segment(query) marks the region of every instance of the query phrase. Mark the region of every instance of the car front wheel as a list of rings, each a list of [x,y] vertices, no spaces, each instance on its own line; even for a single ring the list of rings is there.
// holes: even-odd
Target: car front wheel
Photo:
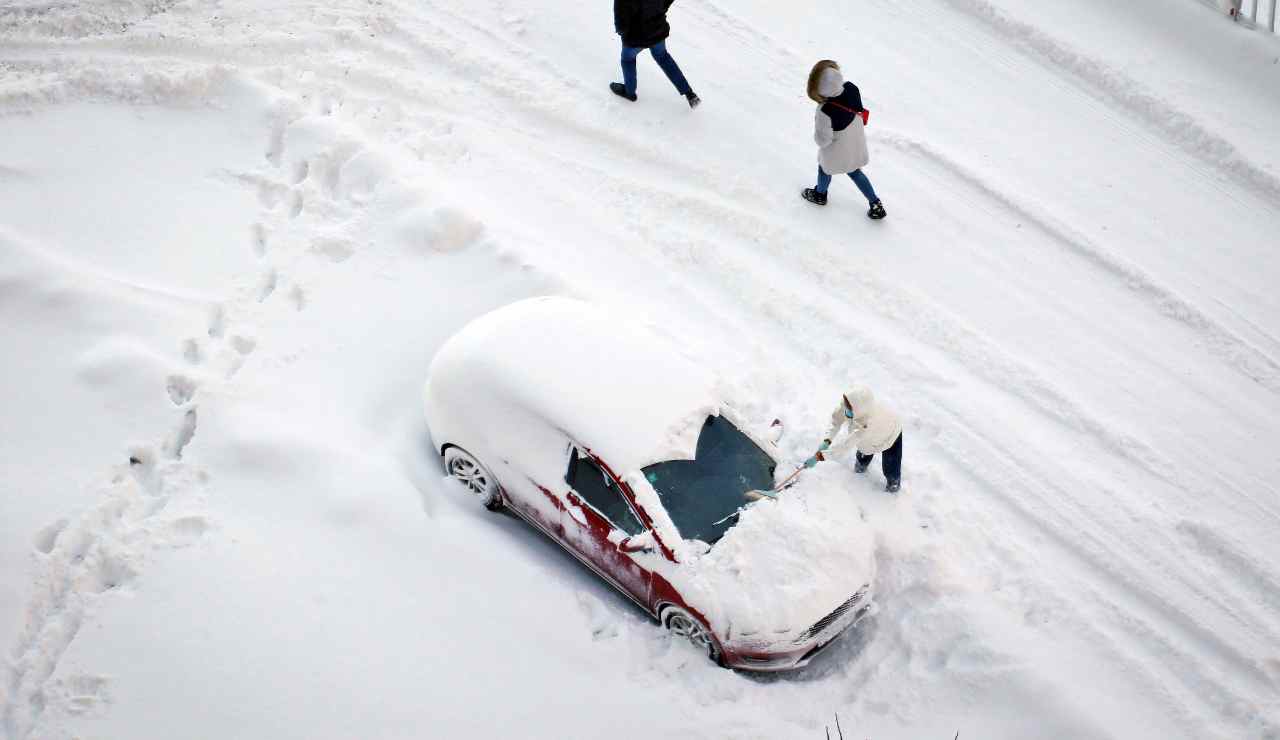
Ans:
[[[663,613],[662,623],[674,637],[687,639],[698,649],[706,653],[711,660],[717,664],[722,664],[722,658],[716,642],[708,630],[701,622],[686,611],[677,607],[669,607]]]
[[[444,466],[448,474],[457,480],[491,511],[500,510],[503,505],[500,485],[492,473],[471,454],[459,447],[448,447],[443,454]]]

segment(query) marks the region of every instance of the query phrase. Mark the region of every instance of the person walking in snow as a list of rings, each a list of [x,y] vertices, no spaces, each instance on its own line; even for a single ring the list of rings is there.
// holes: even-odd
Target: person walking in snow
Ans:
[[[815,141],[819,148],[819,166],[816,186],[802,190],[802,198],[819,206],[826,206],[828,189],[833,175],[847,173],[869,202],[868,218],[879,220],[885,217],[886,213],[882,203],[862,169],[870,162],[864,128],[870,113],[863,108],[859,88],[851,82],[845,81],[837,62],[823,59],[814,66],[808,78],[807,93],[819,106],[815,115]]]
[[[882,453],[882,470],[886,480],[886,491],[896,493],[900,486],[903,443],[902,437],[903,431],[898,415],[889,407],[877,401],[869,388],[859,385],[844,394],[831,417],[831,425],[817,452],[805,462],[805,467],[813,467],[818,462],[842,453],[852,447],[856,449],[855,472],[860,474],[865,472],[877,453]],[[846,426],[848,433],[844,439],[833,445],[833,441]]]
[[[693,91],[673,57],[667,51],[665,42],[671,31],[666,15],[674,0],[614,0],[615,29],[622,39],[621,63],[624,83],[610,83],[610,89],[617,95],[633,102],[637,100],[637,75],[636,60],[641,51],[647,49],[679,93],[686,98],[690,107],[694,108],[702,101]]]

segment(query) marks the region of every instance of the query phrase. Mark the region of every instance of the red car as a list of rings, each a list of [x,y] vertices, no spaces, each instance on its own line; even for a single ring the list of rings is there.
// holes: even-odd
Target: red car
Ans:
[[[773,490],[778,476],[772,445],[757,439],[732,405],[720,397],[721,381],[653,331],[587,303],[563,298],[534,298],[507,306],[472,321],[444,344],[432,362],[424,393],[427,423],[446,470],[491,510],[509,509],[553,539],[675,634],[690,640],[721,665],[759,671],[791,670],[807,663],[869,610],[874,572],[873,537],[855,497],[830,482],[838,467],[821,465],[774,499],[757,492]]]

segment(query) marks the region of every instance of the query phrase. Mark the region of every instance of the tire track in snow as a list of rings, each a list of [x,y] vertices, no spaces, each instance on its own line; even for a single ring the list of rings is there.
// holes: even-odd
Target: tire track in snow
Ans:
[[[948,322],[941,310],[925,305],[915,307],[907,312],[906,319],[896,319],[907,324],[923,317],[926,332],[934,342],[951,338],[963,344],[970,338],[965,334],[966,327]],[[538,117],[545,127],[562,124],[555,114],[555,100],[549,105],[539,102],[521,101],[520,109]],[[780,311],[776,306],[769,306],[751,298],[755,304],[753,314],[760,316],[769,316],[779,323],[795,320],[798,315],[804,321],[810,320],[810,315],[801,316],[797,313]],[[1052,410],[1054,417],[1066,424],[1072,424],[1072,413],[1079,412],[1078,408],[1062,408],[1052,399],[1039,398],[1035,403]],[[753,242],[741,240],[742,233],[760,225],[759,221],[752,224],[741,209],[725,208],[722,217],[730,222],[743,220],[746,226],[738,231],[739,242],[748,244]],[[628,137],[615,135],[603,144],[611,150],[626,151],[633,156],[636,151]],[[909,365],[910,360],[895,349],[881,345],[879,356],[894,361],[899,365]],[[848,305],[828,305],[824,303],[818,305],[827,312],[815,314],[832,320],[836,317],[847,314]],[[748,284],[767,292],[751,292],[751,296],[769,294],[775,288],[764,279],[768,276],[757,273]],[[388,76],[371,76],[371,70],[357,70],[365,75],[366,94],[373,94],[377,82],[388,80]],[[592,127],[579,124],[570,133],[584,133],[594,139],[601,136],[602,132]],[[874,342],[864,337],[846,334],[851,346],[874,347]],[[946,377],[917,370],[912,373],[941,385],[947,382]],[[766,230],[774,244],[788,243],[780,229],[773,228]],[[680,206],[688,200],[688,191],[682,191],[665,204]],[[816,248],[818,240],[812,237],[807,243],[802,238],[796,246],[806,251]],[[412,94],[412,89],[396,81],[395,92],[407,98]],[[323,74],[336,80],[339,69],[337,65],[323,67]],[[697,183],[711,182],[710,177],[701,172],[691,169],[697,176],[692,180]],[[1039,390],[1034,381],[1021,390],[1035,396]],[[969,359],[980,368],[984,360],[980,351]],[[463,45],[451,48],[454,54],[474,53]],[[716,256],[710,259],[719,259],[721,264],[732,267],[739,263]],[[842,281],[833,279],[826,282],[826,288],[838,288]],[[1008,376],[1018,381],[1023,376],[1014,368]],[[891,290],[883,284],[879,284],[880,296]],[[817,357],[815,361],[825,360],[827,367],[831,368],[831,358]],[[912,303],[915,296],[908,296],[898,302]],[[1162,460],[1153,457],[1152,463],[1158,465],[1167,464]],[[946,340],[937,345],[949,351]],[[495,56],[487,53],[480,58],[489,60]],[[441,62],[441,55],[427,58]],[[652,149],[647,149],[648,154],[661,154]],[[415,38],[413,43],[422,43],[425,39]],[[530,84],[538,85],[542,80],[534,79]],[[309,211],[303,211],[300,218],[306,218]],[[456,62],[458,71],[465,67]],[[796,303],[801,306],[810,308],[809,304]],[[717,208],[724,203],[712,203]],[[788,298],[797,297],[793,292]],[[218,333],[225,335],[225,328]],[[635,183],[630,183],[629,187],[636,187]],[[813,267],[811,259],[807,267]],[[496,88],[487,92],[496,92]]]
[[[1114,434],[1107,422],[1093,419],[1025,368],[1008,368],[996,375],[1005,379],[1004,386],[1027,389],[1018,393],[1022,398],[1071,428],[1084,430],[1107,441],[1127,457],[1139,463],[1146,472],[1188,493],[1188,499],[1199,495],[1204,489],[1182,478],[1175,465],[1134,439]],[[1057,238],[1096,265],[1100,264],[1119,281],[1130,286],[1135,279],[1148,290],[1138,294],[1158,297],[1152,302],[1164,314],[1192,328],[1197,328],[1216,336],[1224,354],[1252,351],[1251,347],[1231,346],[1235,338],[1216,325],[1194,316],[1188,321],[1182,311],[1186,304],[1142,273],[1138,273],[1100,253],[1087,242],[1083,243],[1051,225],[1053,218],[1040,214],[1032,214],[1029,209],[987,186],[977,177],[962,178],[983,197],[995,201],[996,205],[1041,225],[1046,234]],[[970,369],[981,375],[991,370],[986,364],[993,355],[988,348],[975,341],[976,335],[952,327],[942,331],[957,338],[932,342],[945,352],[970,355]],[[750,230],[754,242],[777,240],[783,243],[794,235],[783,234],[768,224],[751,221],[748,215],[730,206],[725,217],[714,221],[717,228],[732,227],[737,221],[748,225],[738,233],[745,237]],[[883,312],[889,318],[914,327],[933,326],[937,323],[933,318],[922,320],[916,311],[902,311],[896,306]],[[681,191],[678,196],[672,192],[662,205],[662,210],[679,211],[688,200],[688,191]],[[899,136],[894,143],[910,148],[914,143]],[[881,286],[870,294],[881,298],[886,290]],[[1274,512],[1258,504],[1267,516],[1274,518]],[[684,260],[685,256],[672,253],[673,258]],[[969,350],[976,344],[981,348],[975,352]],[[809,250],[801,247],[800,254],[808,254]],[[879,350],[887,357],[888,347]],[[1266,364],[1269,359],[1264,354],[1261,361]],[[628,187],[635,187],[635,182],[627,181]],[[881,300],[869,302],[878,306]]]
[[[1172,465],[1136,441],[1123,438],[1117,439],[1109,430],[1108,425],[1099,420],[1092,420],[1078,408],[1067,402],[1064,396],[1057,393],[1046,383],[1032,372],[1024,368],[1009,371],[1009,376],[1017,381],[1012,385],[1025,389],[1018,393],[1021,397],[1065,424],[1070,428],[1083,428],[1093,433],[1097,433],[1105,439],[1110,435],[1110,439],[1118,441],[1118,447],[1124,454],[1135,457],[1145,463],[1142,467],[1149,473],[1162,477],[1161,473],[1162,469],[1172,469]],[[757,234],[764,233],[764,238],[756,238],[756,242],[769,241],[770,237],[782,237],[778,234],[770,234],[771,229],[759,223],[751,223],[749,218],[743,218],[744,214],[729,207],[726,221],[730,223],[737,221],[744,222],[746,230],[753,230]],[[1096,262],[1101,259],[1103,266],[1119,279],[1131,279],[1133,275],[1126,275],[1122,265],[1106,262],[1106,255],[1086,255]],[[936,343],[945,351],[953,351],[957,345],[966,346],[972,344],[973,335],[965,335],[964,330],[959,330],[960,341]],[[681,193],[681,197],[674,196],[664,204],[662,198],[657,199],[663,210],[685,210],[680,207],[687,201],[687,193]],[[939,316],[934,316],[923,322],[916,321],[919,317],[919,312],[907,312],[908,320],[904,322],[914,325],[922,324],[933,327],[939,324],[947,325]],[[985,347],[977,351],[972,369],[984,370],[984,363],[991,358],[990,349]],[[1021,208],[1017,204],[995,192],[988,189],[987,196],[995,195],[997,203],[1006,210]],[[1069,236],[1064,237],[1061,231],[1055,232],[1051,226],[1043,226],[1052,219],[1042,216],[1034,220],[1042,224],[1046,233],[1070,240]],[[742,268],[731,260],[723,260],[723,255],[718,255],[722,260],[716,263],[717,267]],[[1146,287],[1153,288],[1153,292],[1163,298],[1160,286],[1146,278]],[[792,245],[801,248],[797,250],[805,254],[813,244],[795,244],[792,238]],[[455,57],[461,53],[455,46],[452,56],[455,64],[464,65],[464,62]],[[943,335],[953,333],[958,327],[949,327],[942,330]],[[682,259],[686,256],[668,252],[669,257]],[[720,274],[734,274],[734,269],[716,271]],[[892,357],[892,352],[882,352],[881,357]],[[877,293],[872,293],[878,298],[883,297],[884,289]],[[834,316],[841,315],[837,310],[828,315],[834,320]],[[1187,322],[1183,321],[1194,329],[1196,325],[1194,321]],[[716,226],[723,227],[725,223],[718,220]],[[1117,536],[1116,541],[1123,541],[1123,536]],[[1013,361],[1005,358],[1000,364]],[[1117,618],[1128,619],[1123,613]],[[984,195],[983,191],[979,187],[979,195]],[[901,312],[895,311],[888,312],[896,315]],[[425,47],[418,50],[428,53]],[[1158,604],[1168,603],[1157,599]],[[1184,483],[1183,489],[1190,491]],[[1123,582],[1118,588],[1124,589]],[[1184,621],[1183,624],[1195,623]],[[539,115],[546,116],[545,111]],[[839,287],[834,284],[829,287]],[[904,320],[899,316],[898,321]],[[629,184],[635,188],[634,183]],[[1156,304],[1161,305],[1157,299]],[[1170,315],[1166,310],[1165,315]],[[1157,647],[1157,651],[1163,648]],[[1090,518],[1085,516],[1086,521]]]
[[[1170,289],[1162,285],[1139,268],[1105,251],[1083,235],[1044,212],[1020,202],[971,170],[924,142],[895,132],[872,135],[872,140],[888,145],[946,173],[983,197],[1035,226],[1061,248],[1099,268],[1117,281],[1140,293],[1163,315],[1185,325],[1200,335],[1207,346],[1228,365],[1274,393],[1280,392],[1280,361],[1228,330]]]
[[[1224,642],[1180,606],[1182,599],[1148,591],[1143,577],[1130,574],[1147,572],[1135,567],[1129,553],[1103,546],[1097,555],[1059,534],[1063,531],[1080,533],[1079,522],[1087,522],[1103,534],[1095,542],[1112,542],[1123,546],[1128,540],[1124,533],[1088,510],[1076,509],[1075,516],[1052,521],[1042,513],[1028,513],[1032,503],[1011,507],[1017,497],[1002,493],[1001,504],[1024,520],[1028,529],[1049,533],[1064,559],[1077,563],[1080,571],[1101,574],[1110,591],[1125,592],[1132,587],[1137,591],[1136,607],[1109,602],[1110,621],[1125,627],[1146,649],[1147,655],[1122,660],[1136,675],[1148,674],[1147,664],[1167,665],[1166,676],[1154,684],[1166,685],[1176,677],[1187,685],[1178,698],[1165,701],[1166,710],[1190,724],[1197,717],[1186,709],[1208,693],[1207,705],[1219,714],[1230,715],[1236,706],[1252,706],[1249,700],[1229,687],[1225,678],[1239,672],[1249,679],[1254,694],[1265,694],[1272,685],[1268,673],[1249,657],[1248,651]],[[855,355],[868,350],[885,359],[895,355],[886,346],[878,349],[863,336],[840,329],[839,317],[847,314],[851,307],[833,309],[826,303],[807,302],[801,294],[779,292],[777,281],[752,284],[748,277],[734,284],[737,303],[767,287],[778,300],[755,316],[782,321],[780,334],[787,334],[791,326],[812,322],[828,327],[828,341],[850,348]],[[800,345],[791,348],[834,376],[840,373],[845,362]],[[1215,594],[1200,583],[1181,578],[1179,587],[1170,592],[1186,597],[1189,583],[1202,604],[1211,604]],[[1071,498],[1061,489],[1053,486],[1048,492],[1034,498],[1037,512],[1054,511],[1053,501]],[[1266,636],[1273,633],[1266,618],[1239,616],[1241,622],[1259,636],[1256,644],[1266,644]],[[1184,559],[1174,546],[1146,559],[1157,558],[1163,566]],[[980,489],[1004,492],[1007,482],[982,477]],[[751,275],[745,264],[728,263],[720,274]],[[1110,650],[1122,657],[1129,651],[1119,638],[1109,638]],[[1216,655],[1228,666],[1214,665],[1206,670],[1201,655]],[[776,316],[779,305],[790,306],[789,317]],[[933,397],[936,407],[945,408],[945,397]],[[1194,654],[1185,649],[1186,643],[1203,647]],[[1116,569],[1115,562],[1130,564],[1128,570]],[[1074,604],[1063,595],[1058,599],[1067,607]],[[814,245],[792,243],[803,251]],[[1023,488],[1035,490],[1039,484]],[[750,305],[752,311],[763,307]]]
[[[1101,269],[1114,280],[1146,298],[1161,314],[1185,325],[1202,337],[1209,348],[1227,364],[1274,393],[1280,391],[1280,361],[1230,331],[1186,300],[1138,268],[1097,247],[1092,241],[1043,212],[1038,212],[997,189],[972,172],[925,143],[896,133],[880,134],[879,140],[946,172],[1000,207],[1034,224],[1054,242],[1076,256]],[[750,28],[708,2],[695,7],[708,12],[721,24],[731,26],[743,34]],[[770,40],[770,48],[776,53],[794,56],[791,51]],[[609,133],[598,131],[592,134],[596,140]],[[536,83],[525,82],[523,87],[540,88]],[[503,41],[494,37],[489,40]]]
[[[720,276],[737,276],[734,286],[716,288],[731,291],[738,306],[744,304],[754,315],[780,323],[783,328],[815,322],[836,333],[827,339],[858,354],[868,352],[902,369],[913,364],[897,350],[841,328],[840,318],[854,309],[835,300],[813,300],[807,285],[803,294],[780,287],[776,272],[737,250],[742,244],[754,244],[769,257],[782,261],[799,261],[826,296],[835,295],[855,284],[866,299],[857,308],[877,312],[887,321],[911,326],[916,337],[956,358],[976,377],[1012,395],[1072,431],[1082,430],[1102,441],[1100,445],[1135,463],[1144,473],[1194,496],[1197,487],[1169,471],[1178,468],[1136,439],[1112,431],[1110,425],[1089,415],[1037,374],[1008,357],[981,336],[945,316],[944,312],[900,289],[891,289],[871,275],[842,274],[829,266],[836,263],[824,243],[786,232],[737,208],[682,192],[677,193],[627,180],[628,187],[643,190],[646,202],[661,212],[681,213],[685,223],[704,222],[718,233],[730,235],[730,247],[722,248],[702,241],[705,252],[694,265]],[[1267,675],[1244,656],[1245,652],[1217,640],[1195,618],[1179,608],[1176,596],[1152,594],[1140,600],[1142,619],[1119,607],[1114,617],[1121,622],[1166,624],[1167,629],[1145,628],[1157,664],[1165,660],[1162,654],[1170,643],[1165,635],[1187,633],[1187,639],[1248,673],[1256,687],[1268,681]],[[1122,545],[1128,541],[1123,530],[1117,530],[1093,511],[1077,509],[1071,527],[1085,521],[1097,531],[1111,533],[1107,540]],[[835,374],[843,362],[802,345],[794,350]],[[1126,574],[1141,571],[1131,564],[1131,571],[1103,571],[1115,590],[1123,591],[1140,580]],[[1080,563],[1082,571],[1108,559],[1090,556],[1065,544],[1062,549],[1067,558]],[[1201,679],[1215,686],[1215,709],[1220,711],[1236,697],[1210,675]],[[923,387],[948,385],[943,378],[918,369],[910,373]],[[1185,652],[1176,652],[1172,672],[1187,671],[1196,664]],[[1174,546],[1153,557],[1164,567],[1183,558]],[[655,245],[669,259],[685,259],[665,245],[677,240],[669,234],[663,242]],[[1029,515],[1039,528],[1053,532],[1059,523]],[[1057,488],[1038,499],[1052,512],[1052,498],[1065,495]],[[1193,581],[1182,579],[1178,595],[1190,584],[1198,587],[1205,600],[1212,596]],[[1118,549],[1113,560],[1132,564],[1138,561]],[[773,299],[767,306],[750,297],[767,294]],[[1158,614],[1167,609],[1176,616],[1169,622]],[[1266,633],[1257,622],[1244,615],[1243,620]],[[709,289],[704,285],[690,288],[696,295]],[[610,180],[610,173],[596,171],[599,179]],[[787,244],[785,251],[773,245]]]
[[[1151,532],[1165,546],[1157,553],[1115,546],[1124,541],[1123,533],[1101,526],[1095,530],[1078,526],[1092,517],[1064,485],[1025,473],[1035,466],[954,415],[951,420],[952,443],[937,448],[981,490],[993,493],[1001,506],[1024,524],[1019,530],[1038,532],[1041,551],[1046,543],[1076,565],[1078,583],[1093,593],[1094,598],[1076,597],[1071,613],[1101,610],[1108,617],[1100,622],[1123,634],[1107,636],[1111,651],[1121,658],[1138,646],[1146,646],[1143,658],[1125,660],[1133,671],[1148,672],[1147,665],[1163,663],[1167,670],[1159,685],[1182,684],[1179,708],[1198,701],[1220,716],[1230,716],[1249,706],[1245,713],[1262,717],[1262,709],[1230,685],[1244,680],[1254,696],[1266,696],[1280,687],[1280,676],[1270,664],[1280,655],[1268,659],[1257,652],[1263,646],[1280,644],[1280,633],[1275,626],[1280,610],[1256,607],[1247,594],[1222,594],[1223,585],[1181,554],[1181,543],[1168,532]],[[1234,622],[1234,630],[1220,630],[1206,622],[1209,615],[1220,615]],[[1266,733],[1280,728],[1264,719],[1264,726],[1249,729]],[[1199,616],[1184,605],[1203,605]],[[1159,588],[1154,584],[1176,582],[1176,588]],[[950,416],[939,398],[938,412]],[[1090,621],[1076,618],[1083,629]],[[1242,631],[1250,640],[1239,640]]]
[[[1175,142],[1182,150],[1257,194],[1274,209],[1280,205],[1280,178],[1251,162],[1227,140],[1215,134],[1191,116],[1149,92],[1134,80],[1123,73],[1070,48],[1067,44],[1028,24],[1011,18],[985,0],[936,0],[980,24],[1006,43],[1039,61],[1048,61],[1046,68],[1077,81],[1105,103],[1126,111],[1160,133],[1165,140]]]

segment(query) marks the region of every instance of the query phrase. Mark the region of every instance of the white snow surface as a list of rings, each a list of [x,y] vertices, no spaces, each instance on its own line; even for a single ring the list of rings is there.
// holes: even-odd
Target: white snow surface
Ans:
[[[1280,738],[1280,375],[1280,38],[1228,22],[1211,4],[1180,0],[872,0],[799,8],[767,0],[679,0],[669,47],[705,103],[692,112],[645,55],[637,104],[608,94],[619,56],[608,3],[514,3],[507,0],[8,2],[0,5],[0,738],[532,737],[821,738],[838,711],[846,735],[869,738]],[[765,679],[721,670],[677,642],[542,535],[514,518],[489,515],[444,477],[421,413],[421,387],[439,346],[476,316],[527,297],[579,297],[642,320],[723,374],[722,394],[748,424],[786,421],[780,456],[795,465],[811,453],[840,391],[856,379],[894,403],[905,424],[903,492],[887,497],[877,463],[862,477],[835,460],[805,474],[806,482],[845,489],[874,523],[875,613],[803,671]],[[873,224],[848,180],[836,180],[824,210],[796,197],[815,175],[805,74],[819,58],[837,59],[871,110],[868,172],[890,215]],[[778,580],[818,543],[798,534]],[[789,532],[764,526],[759,536],[784,543]]]

